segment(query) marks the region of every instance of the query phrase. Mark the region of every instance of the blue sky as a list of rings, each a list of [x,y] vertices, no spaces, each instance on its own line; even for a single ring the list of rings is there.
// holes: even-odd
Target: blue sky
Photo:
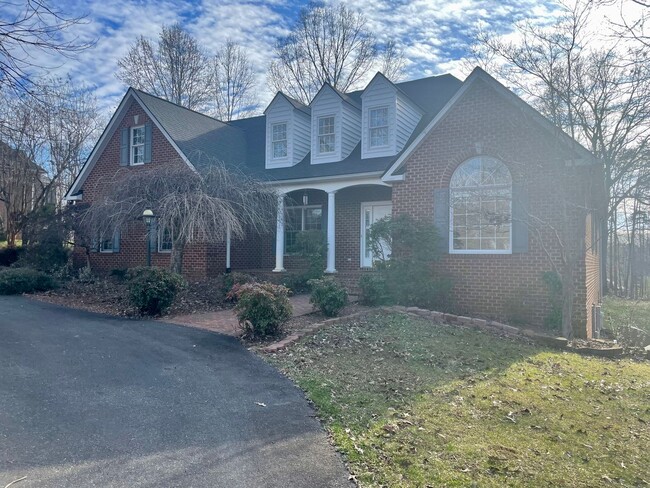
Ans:
[[[102,107],[108,111],[115,107],[126,88],[115,76],[118,59],[126,53],[131,43],[140,35],[155,39],[162,25],[180,21],[206,49],[213,50],[229,38],[244,47],[257,70],[260,98],[263,105],[272,97],[265,85],[265,73],[272,56],[274,40],[287,33],[298,12],[307,2],[296,0],[156,0],[57,0],[54,4],[67,15],[87,15],[87,22],[67,32],[67,36],[77,36],[82,40],[97,40],[96,46],[72,59],[43,58],[41,54],[35,53],[36,61],[49,68],[51,73],[62,75],[70,74],[74,79],[94,86]],[[384,40],[394,39],[404,51],[408,62],[406,79],[450,72],[460,77],[466,74],[461,63],[467,52],[470,34],[480,23],[505,34],[511,31],[513,22],[527,18],[543,23],[552,22],[557,13],[557,5],[552,1],[517,0],[383,0],[350,0],[344,3],[365,13],[371,28]]]

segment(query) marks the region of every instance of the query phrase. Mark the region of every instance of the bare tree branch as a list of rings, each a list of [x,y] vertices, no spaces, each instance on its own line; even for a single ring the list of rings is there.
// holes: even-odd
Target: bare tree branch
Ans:
[[[183,253],[186,245],[197,242],[208,243],[224,242],[228,227],[235,238],[242,238],[249,232],[266,233],[274,227],[277,204],[276,191],[268,185],[215,161],[211,161],[201,173],[189,171],[186,167],[173,165],[137,172],[119,172],[102,186],[105,190],[87,210],[82,220],[85,233],[93,236],[112,235],[115,229],[127,227],[128,223],[138,219],[146,208],[152,208],[157,217],[158,229],[171,229],[173,242],[172,255],[170,267],[177,272],[181,272]]]
[[[16,94],[26,93],[34,94],[40,89],[34,78],[35,72],[53,68],[50,66],[37,65],[34,60],[34,52],[39,51],[51,56],[55,54],[70,57],[92,46],[95,42],[82,42],[76,37],[65,41],[63,34],[75,26],[85,22],[85,17],[68,17],[45,0],[3,1],[0,5],[2,12],[0,20],[0,88],[8,89]]]
[[[389,78],[398,79],[401,75],[405,64],[403,56],[392,41],[385,46],[380,46],[375,35],[366,28],[367,21],[364,15],[341,4],[337,6],[325,6],[318,4],[311,4],[302,11],[290,34],[278,41],[275,47],[276,58],[270,65],[267,77],[270,88],[275,91],[282,91],[290,96],[308,104],[323,84],[328,83],[338,90],[345,92],[355,88],[372,69],[381,69]]]

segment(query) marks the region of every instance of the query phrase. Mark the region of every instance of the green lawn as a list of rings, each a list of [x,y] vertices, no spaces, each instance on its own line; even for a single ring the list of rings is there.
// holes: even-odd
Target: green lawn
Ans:
[[[338,448],[343,452],[360,486],[414,487],[439,486],[524,486],[529,487],[647,486],[650,480],[650,363],[598,359],[554,351],[480,331],[434,325],[430,322],[397,314],[377,316],[329,327],[268,358],[308,393]]]
[[[621,326],[633,326],[650,332],[650,301],[639,301],[613,297],[606,297],[604,301],[605,327],[611,330],[616,334],[618,330]]]

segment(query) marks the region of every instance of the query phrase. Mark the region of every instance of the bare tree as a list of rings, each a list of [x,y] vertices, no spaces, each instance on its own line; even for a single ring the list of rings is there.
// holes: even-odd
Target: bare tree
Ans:
[[[39,82],[42,88],[39,97],[21,96],[4,92],[0,109],[0,146],[0,200],[6,211],[7,240],[13,245],[32,217],[46,204],[59,208],[63,193],[76,175],[97,137],[102,124],[95,98],[87,88],[75,86],[70,80],[50,80]]]
[[[255,75],[253,67],[242,48],[232,41],[228,41],[214,56],[214,86],[215,116],[221,120],[228,121],[246,116],[254,112],[257,108],[256,98],[254,93],[255,83]]]
[[[84,17],[68,17],[46,0],[26,0],[22,1],[2,1],[3,10],[7,17],[0,18],[0,88],[6,88],[16,93],[33,93],[38,87],[33,78],[35,70],[42,70],[49,67],[38,65],[34,61],[35,51],[51,55],[72,56],[93,45],[93,42],[82,42],[76,37],[66,41],[61,35],[76,25],[84,22]]]
[[[117,74],[118,79],[130,86],[150,93],[190,109],[201,109],[210,98],[213,79],[208,55],[202,50],[196,39],[187,32],[179,23],[169,26],[163,26],[157,44],[142,36],[138,38],[125,57],[118,61],[119,70]]]
[[[491,66],[491,70],[522,95],[553,122],[591,150],[603,165],[606,189],[609,196],[608,214],[610,230],[616,226],[615,219],[620,205],[625,199],[637,194],[638,188],[650,189],[650,169],[647,164],[647,155],[650,148],[650,126],[647,122],[650,111],[650,64],[645,61],[643,51],[638,49],[626,49],[616,44],[600,49],[586,27],[593,13],[591,2],[578,2],[574,5],[565,7],[564,15],[557,24],[545,29],[527,22],[517,25],[518,41],[504,41],[502,37],[485,32],[479,33],[477,51]]]
[[[364,15],[341,4],[337,6],[328,6],[317,4],[312,4],[302,10],[290,34],[278,41],[275,47],[275,60],[271,63],[268,73],[268,85],[275,91],[281,91],[307,104],[325,82],[344,92],[357,87],[372,69],[384,69],[391,77],[399,77],[404,65],[403,57],[392,43],[382,49],[375,35],[367,27],[367,22]]]
[[[158,229],[169,229],[173,242],[170,267],[174,271],[180,273],[182,269],[183,254],[187,245],[194,243],[213,243],[224,242],[228,228],[232,236],[242,238],[249,232],[266,233],[274,227],[277,204],[277,196],[273,188],[238,171],[215,161],[207,161],[202,172],[194,172],[181,165],[138,172],[117,173],[112,180],[103,185],[106,190],[90,205],[83,218],[85,233],[93,236],[112,235],[115,229],[125,228],[148,207],[156,213]]]

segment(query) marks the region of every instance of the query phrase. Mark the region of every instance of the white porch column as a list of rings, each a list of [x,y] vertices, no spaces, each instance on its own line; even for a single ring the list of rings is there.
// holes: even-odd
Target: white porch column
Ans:
[[[226,271],[228,274],[231,270],[231,227],[229,223],[227,224],[226,233]]]
[[[328,191],[327,220],[327,266],[325,272],[328,273],[336,273],[335,264],[335,197],[336,191]]]
[[[285,206],[284,201],[285,195],[281,193],[278,197],[277,210],[276,233],[276,263],[273,272],[284,272],[285,270],[283,262],[284,258],[285,220]]]

